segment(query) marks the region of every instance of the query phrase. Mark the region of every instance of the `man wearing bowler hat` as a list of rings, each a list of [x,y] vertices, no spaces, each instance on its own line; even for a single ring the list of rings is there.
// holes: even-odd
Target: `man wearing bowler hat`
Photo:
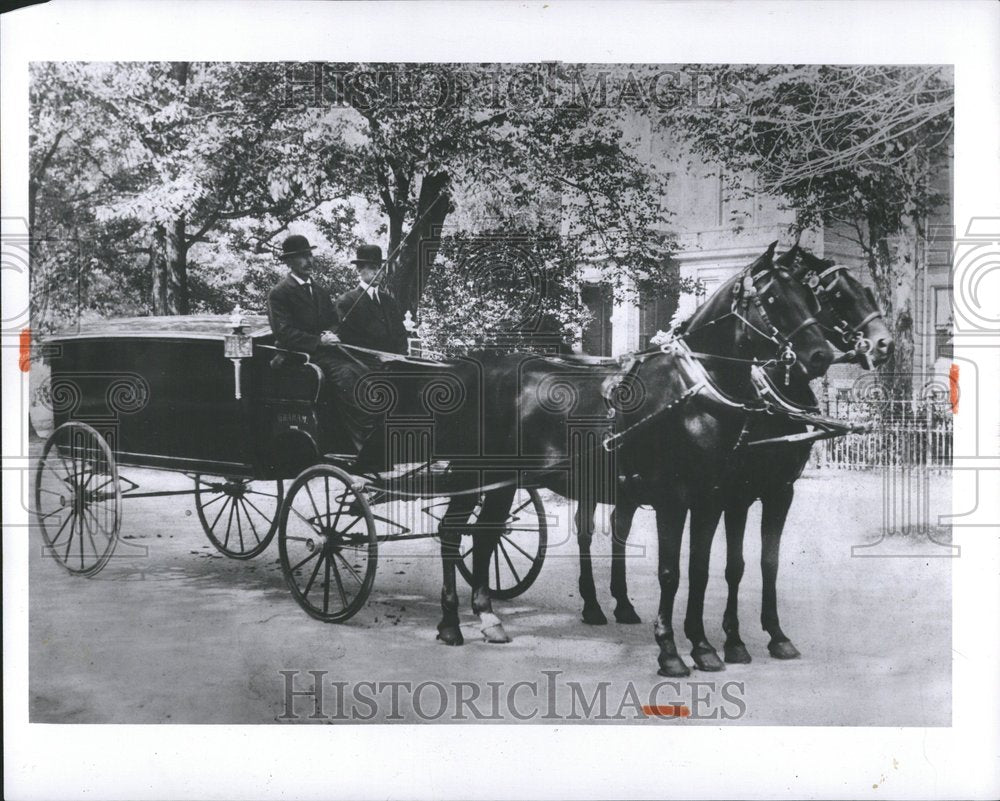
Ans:
[[[356,380],[367,372],[337,347],[341,340],[334,331],[338,322],[337,312],[326,288],[315,283],[312,278],[313,262],[312,247],[304,236],[293,235],[286,238],[278,257],[289,266],[290,273],[273,288],[268,298],[268,314],[277,345],[287,349],[305,352],[324,372],[324,397],[335,399],[338,409],[337,419],[342,422],[356,453],[360,452],[375,426],[372,415],[359,407],[354,395]]]
[[[408,332],[404,325],[402,312],[394,298],[379,286],[383,273],[383,261],[381,248],[377,245],[366,244],[358,247],[356,258],[352,260],[359,273],[359,285],[340,296],[335,304],[340,322],[339,337],[345,343],[368,348],[402,354],[407,352]]]
[[[351,260],[359,272],[359,285],[341,295],[336,302],[336,310],[339,321],[338,335],[344,344],[399,354],[406,354],[408,333],[403,322],[403,316],[394,298],[380,286],[384,264],[381,247],[368,244],[357,247],[356,259]],[[343,359],[334,369],[338,386],[349,409],[346,422],[359,454],[356,468],[376,471],[385,469],[384,458],[385,441],[383,416],[365,409],[354,390],[358,382],[370,371],[357,360]]]
[[[287,349],[306,352],[322,367],[328,346],[335,345],[340,339],[332,332],[337,323],[337,314],[327,290],[312,280],[313,262],[312,252],[315,248],[302,235],[291,235],[284,240],[279,259],[288,265],[290,273],[273,288],[268,297],[268,316],[278,345]]]

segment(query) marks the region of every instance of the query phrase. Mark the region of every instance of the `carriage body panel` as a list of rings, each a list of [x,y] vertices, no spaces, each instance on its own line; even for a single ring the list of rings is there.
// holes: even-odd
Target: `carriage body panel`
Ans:
[[[322,378],[314,366],[302,363],[277,369],[271,368],[273,335],[264,317],[244,318],[253,356],[240,360],[240,399],[236,397],[237,380],[234,362],[226,356],[226,337],[233,330],[229,316],[204,316],[150,317],[99,321],[45,340],[51,369],[50,387],[55,425],[75,419],[92,425],[106,437],[121,464],[196,472],[269,477],[277,471],[275,451],[296,430],[308,431],[308,438],[317,438],[316,405]]]

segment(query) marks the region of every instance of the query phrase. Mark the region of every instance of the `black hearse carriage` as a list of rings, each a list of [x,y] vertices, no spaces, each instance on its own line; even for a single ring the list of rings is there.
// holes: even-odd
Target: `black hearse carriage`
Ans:
[[[55,429],[43,447],[36,469],[35,510],[48,555],[72,573],[92,577],[108,563],[118,542],[124,498],[194,495],[199,520],[210,541],[226,556],[244,560],[263,553],[280,527],[279,550],[284,574],[295,599],[310,615],[331,623],[349,619],[365,604],[374,578],[379,542],[436,536],[375,512],[390,501],[421,502],[421,512],[439,522],[448,503],[447,482],[433,481],[434,495],[427,494],[427,482],[408,484],[398,470],[391,485],[376,478],[351,475],[344,468],[336,410],[321,398],[323,373],[305,354],[276,348],[266,317],[240,314],[149,317],[97,321],[44,340]],[[547,527],[543,506],[535,488],[520,489],[504,538],[511,547],[498,549],[491,567],[491,588],[496,598],[511,598],[523,593],[539,574],[546,547]],[[163,469],[190,475],[194,486],[188,490],[144,491],[120,470],[124,467]],[[305,481],[310,470],[321,471],[326,492],[316,499]],[[471,545],[466,537],[460,570],[471,581]],[[304,512],[291,501],[305,487],[313,513]],[[310,572],[318,549],[326,556],[325,576]],[[445,466],[418,463],[409,471],[416,477]],[[438,362],[410,358],[411,363],[433,370]],[[285,498],[284,481],[296,479]]]

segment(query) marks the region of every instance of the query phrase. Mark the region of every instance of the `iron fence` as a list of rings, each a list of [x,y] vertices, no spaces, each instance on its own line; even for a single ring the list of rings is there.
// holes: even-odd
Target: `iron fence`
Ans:
[[[917,467],[941,471],[950,469],[953,453],[953,417],[949,403],[942,401],[883,401],[876,402],[854,401],[831,405],[830,413],[834,417],[868,425],[869,430],[824,441],[813,452],[814,467],[850,470],[860,470],[891,467]]]

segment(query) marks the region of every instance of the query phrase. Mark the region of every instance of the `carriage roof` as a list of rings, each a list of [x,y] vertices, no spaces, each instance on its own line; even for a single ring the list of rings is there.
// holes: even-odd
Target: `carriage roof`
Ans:
[[[75,328],[61,331],[47,337],[47,341],[62,341],[78,339],[119,339],[150,338],[180,340],[214,340],[223,341],[226,335],[232,333],[232,319],[230,315],[179,315],[175,316],[151,316],[94,320],[80,324]],[[267,318],[262,315],[243,315],[244,331],[254,339],[266,337],[271,333]]]

